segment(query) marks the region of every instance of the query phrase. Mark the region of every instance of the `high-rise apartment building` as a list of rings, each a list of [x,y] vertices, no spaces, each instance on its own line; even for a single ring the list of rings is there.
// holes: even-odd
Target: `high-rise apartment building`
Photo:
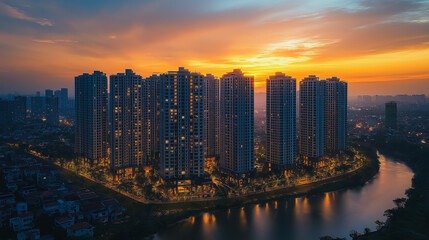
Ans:
[[[96,71],[92,74],[85,73],[79,76],[75,77],[75,150],[77,155],[92,164],[95,164],[105,162],[108,158],[108,117],[107,112],[108,108],[107,87],[107,76],[102,72]]]
[[[45,98],[46,98],[54,96],[54,91],[50,89],[46,89],[45,92]]]
[[[52,97],[46,97],[46,111],[45,109],[46,117],[46,122],[51,125],[58,125],[59,123],[59,104],[58,97],[54,96],[50,96]]]
[[[219,96],[219,79],[214,76],[208,73],[204,78],[204,119],[205,123],[204,128],[205,157],[211,157],[219,155],[219,129],[220,125]]]
[[[35,119],[41,119],[44,115],[45,111],[45,107],[43,103],[43,97],[37,96],[32,96],[31,99],[31,117]]]
[[[303,79],[300,83],[300,106],[299,110],[300,140],[299,146],[301,155],[304,159],[315,160],[325,155],[325,100],[326,82],[313,75],[311,75]]]
[[[397,126],[397,103],[392,101],[393,102],[389,102],[385,103],[385,125],[388,129],[389,128],[395,129]]]
[[[223,169],[235,174],[245,174],[250,172],[254,167],[254,76],[246,76],[238,69],[233,70],[235,71],[225,74],[220,80],[220,143],[220,164]]]
[[[61,88],[60,93],[59,100],[59,104],[60,112],[63,114],[67,113],[68,107],[69,104],[67,103],[69,102],[68,95],[68,88]]]
[[[296,79],[279,72],[272,76],[267,79],[266,86],[266,124],[267,142],[266,147],[267,155],[267,162],[272,164],[273,167],[282,168],[295,164],[296,160],[296,146],[295,142],[296,134]]]
[[[325,106],[325,131],[326,137],[325,139],[326,151],[330,153],[335,153],[339,151],[344,151],[346,148],[347,124],[347,82],[341,80],[335,77],[326,79]]]
[[[188,70],[180,67],[178,71],[171,71],[160,75],[160,83],[159,87],[160,97],[160,157],[161,165],[160,174],[165,179],[182,179],[200,177],[204,175],[204,125],[203,78],[204,76],[198,73],[192,73]]]
[[[54,96],[58,98],[60,102],[61,90],[55,90],[54,92]]]
[[[10,101],[5,99],[1,99],[0,97],[0,116],[3,116],[1,117],[0,118],[0,128],[7,127],[11,120],[10,111]]]
[[[27,97],[25,96],[15,96],[14,100],[12,103],[13,107],[11,108],[12,112],[12,120],[15,122],[23,122],[26,120],[27,114]]]
[[[147,157],[143,144],[143,135],[144,131],[143,112],[144,108],[143,97],[142,77],[134,73],[131,69],[127,69],[124,73],[120,73],[110,76],[110,87],[111,141],[111,168],[119,175],[128,174],[128,170],[136,168],[144,165],[145,158]]]
[[[142,91],[143,97],[143,113],[144,129],[143,138],[144,150],[147,154],[147,158],[153,158],[159,151],[159,87],[159,75],[153,75],[143,80],[143,87]]]

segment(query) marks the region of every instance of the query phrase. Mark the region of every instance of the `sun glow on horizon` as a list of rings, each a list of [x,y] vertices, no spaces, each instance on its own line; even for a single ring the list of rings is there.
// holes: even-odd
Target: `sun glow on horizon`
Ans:
[[[3,86],[1,94],[16,91],[29,93],[47,88],[68,87],[72,89],[74,76],[100,69],[108,75],[119,73],[128,67],[144,77],[176,69],[180,66],[203,74],[210,73],[218,77],[239,67],[246,74],[255,76],[255,92],[265,92],[265,79],[277,72],[282,72],[299,80],[311,74],[322,78],[336,76],[351,83],[352,94],[368,93],[368,87],[352,83],[375,83],[380,94],[397,93],[429,93],[429,22],[423,21],[429,8],[429,2],[398,2],[401,8],[387,8],[374,2],[351,1],[347,4],[336,2],[322,4],[314,1],[284,3],[276,1],[262,4],[255,2],[240,2],[231,7],[230,1],[218,0],[215,5],[207,1],[196,3],[192,1],[138,3],[129,1],[114,3],[81,3],[58,0],[49,9],[42,3],[23,0],[23,4],[6,2],[0,4],[0,51],[3,57],[0,61],[0,80]],[[397,81],[397,83],[381,87],[385,81]],[[96,8],[101,11],[82,11]],[[13,9],[21,14],[17,17]],[[25,5],[26,11],[20,11]]]

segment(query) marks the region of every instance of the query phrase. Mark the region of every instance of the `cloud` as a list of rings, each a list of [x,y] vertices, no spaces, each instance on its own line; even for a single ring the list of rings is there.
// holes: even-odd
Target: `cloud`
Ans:
[[[333,74],[350,81],[360,81],[398,79],[405,80],[407,76],[416,78],[415,74],[429,74],[424,63],[429,61],[429,2],[397,0],[331,0],[322,2],[317,0],[265,1],[239,1],[232,4],[230,0],[180,1],[169,0],[155,1],[128,0],[124,1],[102,0],[87,1],[83,0],[57,0],[31,1],[31,13],[27,6],[10,1],[10,5],[2,4],[0,0],[0,51],[3,57],[0,61],[0,72],[4,73],[2,81],[6,80],[8,75],[13,76],[17,69],[27,71],[29,75],[40,75],[38,85],[58,84],[57,79],[70,79],[65,81],[72,81],[74,75],[97,69],[109,73],[122,72],[124,68],[132,68],[144,77],[154,72],[164,72],[184,65],[193,71],[210,72],[219,76],[234,68],[240,68],[252,75],[262,84],[268,75],[281,71],[300,79],[310,73],[325,76]],[[8,21],[10,17],[31,21],[50,28],[37,28],[14,21]],[[41,24],[41,20],[28,16],[43,16],[49,19],[55,19],[55,26]]]
[[[52,22],[45,18],[36,18],[28,16],[25,12],[22,11],[15,7],[13,7],[4,3],[0,2],[0,8],[4,14],[5,14],[10,17],[18,19],[30,21],[38,24],[42,26],[53,26]]]
[[[61,39],[57,40],[45,39],[33,39],[33,42],[40,43],[54,44],[59,43],[76,43],[79,41],[73,40],[67,40]]]

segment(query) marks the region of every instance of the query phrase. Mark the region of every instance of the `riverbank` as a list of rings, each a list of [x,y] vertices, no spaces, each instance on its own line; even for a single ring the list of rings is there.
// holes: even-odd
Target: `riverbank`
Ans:
[[[385,214],[388,218],[386,222],[379,222],[378,230],[359,236],[357,236],[353,239],[366,240],[378,240],[403,239],[412,240],[429,239],[429,163],[428,159],[429,153],[429,147],[408,142],[400,138],[387,141],[384,134],[380,134],[374,141],[373,146],[377,147],[384,155],[389,156],[403,162],[412,169],[415,174],[412,181],[412,187],[406,191],[407,198],[399,199],[394,200],[396,207],[385,211]]]
[[[134,239],[153,234],[172,224],[205,211],[211,211],[246,205],[247,204],[265,202],[275,199],[294,197],[307,196],[311,194],[317,194],[363,185],[377,173],[379,168],[379,163],[376,151],[370,148],[364,147],[357,144],[351,144],[358,150],[360,159],[358,167],[354,169],[336,176],[303,184],[298,182],[296,186],[286,186],[275,189],[269,188],[264,192],[253,193],[241,196],[235,196],[226,198],[197,201],[171,202],[161,202],[149,203],[123,193],[100,182],[81,175],[74,171],[63,167],[46,157],[42,158],[33,153],[32,155],[40,160],[52,165],[60,170],[63,177],[79,184],[93,191],[102,196],[116,198],[124,208],[129,218],[120,222],[107,224],[97,224],[95,230],[95,237],[101,239],[117,239],[126,237]],[[17,147],[18,150],[30,153],[26,147]]]
[[[249,196],[231,198],[206,201],[192,202],[163,203],[159,204],[143,204],[106,187],[100,183],[94,182],[84,177],[80,176],[69,170],[59,168],[64,177],[80,184],[102,195],[116,198],[126,209],[129,219],[120,223],[112,224],[101,224],[96,226],[95,236],[101,239],[132,238],[132,239],[139,238],[153,234],[168,226],[188,217],[198,214],[203,211],[213,211],[219,209],[223,209],[282,198],[291,197],[295,197],[332,191],[352,187],[362,186],[378,172],[379,164],[376,152],[368,148],[360,147],[367,157],[364,165],[360,168],[344,175],[317,182],[256,194]]]

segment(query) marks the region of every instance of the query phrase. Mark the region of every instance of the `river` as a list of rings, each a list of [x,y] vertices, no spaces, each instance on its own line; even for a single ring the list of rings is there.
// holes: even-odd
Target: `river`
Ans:
[[[352,229],[362,233],[365,226],[374,231],[376,219],[384,222],[383,211],[394,206],[393,199],[405,196],[405,190],[411,187],[411,180],[414,173],[406,166],[380,154],[380,172],[371,180],[361,187],[325,193],[307,197],[282,199],[230,209],[211,212],[205,212],[198,216],[188,218],[182,222],[164,230],[153,236],[155,240],[183,239],[190,240],[194,239],[221,240],[238,240],[242,239],[257,240],[283,239],[294,240],[319,239],[320,236],[347,237]]]

